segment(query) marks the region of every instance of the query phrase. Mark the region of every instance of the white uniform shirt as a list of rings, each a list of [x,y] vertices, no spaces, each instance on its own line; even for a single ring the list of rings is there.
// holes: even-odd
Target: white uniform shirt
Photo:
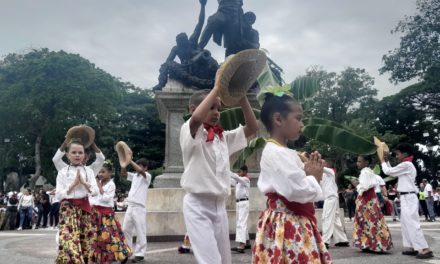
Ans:
[[[244,199],[249,198],[249,194],[250,182],[249,178],[245,176],[240,176],[236,174],[231,172],[231,182],[232,186],[235,186],[235,196],[237,200],[240,199]]]
[[[75,199],[87,197],[89,195],[96,195],[98,191],[95,177],[92,170],[88,167],[84,166],[68,166],[61,169],[58,173],[56,180],[56,197],[60,202],[64,199]],[[90,194],[87,190],[82,184],[77,185],[70,194],[67,194],[68,189],[74,181],[76,177],[78,169],[80,172],[80,174],[83,180],[91,185],[90,190],[91,190]]]
[[[324,167],[324,171],[322,179],[320,183],[322,190],[324,198],[325,199],[332,197],[338,197],[338,188],[336,182],[335,175],[334,171],[330,168],[328,168]]]
[[[419,192],[415,184],[416,175],[417,175],[416,169],[412,163],[413,162],[406,161],[398,164],[398,165],[392,168],[388,161],[381,164],[382,170],[385,174],[394,177],[398,177],[398,183],[397,192]]]
[[[100,153],[95,153],[96,157],[95,161],[89,166],[92,170],[94,174],[94,176],[97,176],[104,163],[105,159],[105,157],[102,152],[98,152]],[[54,156],[52,160],[57,171],[59,171],[63,168],[67,166],[69,165],[62,160],[62,159],[65,154],[65,152],[64,152],[59,149],[57,149],[57,151]]]
[[[141,174],[128,172],[127,175],[127,180],[132,182],[130,190],[127,198],[126,201],[128,205],[133,205],[145,207],[147,199],[147,193],[151,180],[151,176],[148,172],[144,172],[146,173],[146,177],[143,177]]]
[[[381,193],[382,191],[381,187],[386,185],[383,179],[383,178],[376,174],[377,183],[375,187],[375,193]]]
[[[427,183],[424,188],[424,195],[425,199],[429,197],[429,191],[431,194],[431,196],[433,196],[433,192],[432,185],[428,183]]]
[[[359,183],[357,186],[357,190],[359,195],[362,195],[362,193],[370,189],[375,187],[377,184],[378,183],[376,175],[372,169],[368,167],[366,167],[361,170],[359,178]]]
[[[114,207],[114,199],[116,187],[113,181],[114,180],[110,180],[102,187],[104,192],[101,194],[98,189],[98,194],[96,197],[95,195],[94,204],[95,205],[106,207]]]
[[[258,182],[258,189],[265,194],[274,192],[284,197],[289,201],[292,201],[300,203],[305,203],[323,200],[323,193],[321,188],[314,176],[307,176],[303,170],[304,166],[296,151],[282,146],[280,146],[268,141],[262,153],[260,164],[261,171]]]
[[[236,129],[229,131],[224,131],[222,140],[221,141],[216,133],[214,140],[210,142],[206,142],[208,132],[204,128],[202,124],[196,132],[194,139],[191,134],[189,125],[191,118],[182,125],[180,133],[180,143],[182,151],[184,170],[181,180],[181,185],[187,193],[203,194],[207,194],[215,196],[229,196],[231,187],[230,184],[230,171],[229,156],[247,146],[247,142],[245,136],[243,127],[241,126]]]

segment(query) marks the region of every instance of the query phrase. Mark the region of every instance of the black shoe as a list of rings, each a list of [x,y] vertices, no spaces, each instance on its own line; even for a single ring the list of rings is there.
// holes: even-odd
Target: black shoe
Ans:
[[[252,245],[250,244],[246,244],[244,248],[245,249],[251,249]]]
[[[329,249],[329,245],[330,244],[326,243],[325,244],[326,249]]]
[[[135,258],[131,260],[131,263],[138,263],[143,262],[144,258],[145,257],[135,256]]]
[[[128,261],[128,257],[125,258],[125,259],[121,261],[121,264],[126,264]]]
[[[185,248],[181,246],[179,246],[178,251],[180,254],[186,254],[190,253],[190,249],[189,248]]]
[[[402,254],[405,255],[416,256],[418,255],[418,251],[414,250],[406,250],[408,251],[403,251]]]
[[[434,256],[432,251],[428,251],[430,252],[422,253],[422,254],[420,253],[416,255],[416,258],[421,259],[426,259],[433,258]]]
[[[335,246],[340,247],[349,247],[349,242],[338,242],[340,243],[336,243]]]

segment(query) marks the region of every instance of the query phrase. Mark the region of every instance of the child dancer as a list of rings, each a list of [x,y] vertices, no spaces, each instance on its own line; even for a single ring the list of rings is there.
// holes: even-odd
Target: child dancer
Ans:
[[[136,246],[134,253],[135,258],[130,261],[133,263],[143,262],[147,246],[146,231],[147,226],[146,219],[146,209],[147,193],[151,180],[151,175],[147,172],[148,168],[148,159],[142,158],[135,162],[131,161],[131,166],[135,169],[136,173],[127,172],[125,168],[121,168],[121,176],[127,176],[127,180],[132,182],[126,202],[128,205],[123,224],[123,230],[129,247],[132,248],[133,235],[136,234]]]
[[[348,247],[349,245],[348,239],[343,228],[339,213],[339,205],[338,188],[336,183],[335,174],[334,170],[330,166],[328,161],[326,159],[325,164],[324,171],[322,180],[320,184],[321,185],[325,200],[324,203],[322,217],[322,227],[323,241],[328,249],[332,236],[336,246],[341,247]]]
[[[96,194],[98,190],[95,178],[92,170],[84,165],[85,156],[84,147],[79,141],[73,139],[67,146],[67,156],[71,164],[61,169],[57,175],[56,192],[57,199],[61,200],[59,231],[59,249],[56,263],[86,263],[92,261],[96,231],[95,226],[91,219],[91,207],[88,200],[88,196]]]
[[[314,207],[313,202],[322,200],[323,196],[320,184],[323,172],[323,163],[318,152],[312,153],[308,162],[303,164],[295,150],[287,148],[287,140],[297,140],[300,136],[303,125],[302,121],[303,113],[301,105],[285,94],[276,94],[267,93],[261,112],[261,119],[271,137],[263,150],[260,164],[261,170],[258,182],[258,187],[267,197],[267,209],[261,213],[258,221],[256,238],[253,250],[252,263],[331,263],[331,259],[319,232],[314,214]]]
[[[417,173],[415,168],[412,162],[413,158],[413,150],[411,145],[407,143],[402,143],[397,146],[395,152],[399,164],[393,168],[389,163],[387,157],[381,159],[381,166],[384,173],[391,176],[398,177],[398,185],[397,190],[400,195],[401,212],[400,213],[400,220],[402,227],[403,246],[410,249],[409,250],[403,251],[402,254],[415,256],[420,259],[425,259],[432,258],[433,254],[428,245],[424,237],[420,224],[418,212],[419,205],[417,195],[417,188],[415,185],[415,181]]]
[[[354,218],[353,233],[354,246],[359,248],[365,252],[385,252],[393,247],[391,236],[380,207],[378,199],[375,192],[375,187],[378,183],[376,176],[373,171],[369,166],[371,165],[371,156],[359,156],[357,160],[357,167],[361,170],[357,186],[358,196],[356,200],[356,209]]]
[[[190,97],[189,110],[193,116],[182,125],[180,133],[180,143],[183,157],[184,171],[181,180],[181,185],[186,191],[183,203],[183,210],[186,227],[190,238],[193,252],[199,264],[231,264],[231,259],[228,222],[226,210],[226,201],[231,189],[230,182],[230,171],[229,156],[247,145],[246,138],[255,133],[258,127],[257,122],[247,98],[243,97],[240,101],[244,116],[246,125],[230,131],[224,131],[219,125],[221,103],[218,94],[217,84],[211,91],[199,91]]]
[[[112,261],[121,261],[121,263],[126,263],[128,259],[132,254],[131,248],[127,244],[125,237],[120,224],[115,215],[113,208],[114,207],[115,185],[111,178],[113,171],[112,163],[106,162],[99,172],[99,180],[97,183],[99,191],[95,199],[94,209],[98,212],[96,221],[97,227],[97,235],[96,250],[94,254],[94,263],[112,263]]]
[[[249,196],[250,180],[247,175],[248,169],[246,165],[243,165],[240,169],[239,175],[231,172],[232,185],[235,186],[236,210],[236,239],[235,241],[239,243],[239,246],[232,248],[233,251],[237,251],[239,253],[245,253],[246,242],[250,241],[249,240],[249,235],[248,231],[247,224],[249,213]]]

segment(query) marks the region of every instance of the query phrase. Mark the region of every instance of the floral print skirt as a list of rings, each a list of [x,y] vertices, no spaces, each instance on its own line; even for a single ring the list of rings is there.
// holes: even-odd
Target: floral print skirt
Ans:
[[[254,246],[252,250],[252,263],[293,263],[298,264],[321,263],[331,263],[331,259],[315,223],[306,217],[297,215],[290,211],[281,200],[276,200],[275,206],[268,208],[261,213],[258,221],[256,238]]]
[[[123,232],[120,224],[113,212],[107,215],[99,213],[95,210],[96,219],[97,227],[96,249],[94,253],[94,263],[111,263],[114,261],[122,261],[126,258],[132,256],[132,249],[128,246]]]
[[[376,194],[374,192],[374,187],[361,195],[360,194],[356,200],[356,209],[354,217],[353,236],[353,245],[363,250],[370,250],[376,252],[385,252],[393,247],[392,238],[385,220],[380,208]]]
[[[60,211],[59,234],[59,246],[58,255],[55,262],[61,264],[76,264],[93,263],[93,253],[95,249],[96,230],[92,215],[89,213],[83,210],[78,206],[73,205],[66,201],[61,203]]]

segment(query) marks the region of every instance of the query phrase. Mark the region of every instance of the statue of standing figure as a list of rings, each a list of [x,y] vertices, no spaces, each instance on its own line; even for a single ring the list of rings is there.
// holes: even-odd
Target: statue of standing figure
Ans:
[[[247,12],[243,15],[243,0],[218,0],[219,5],[216,13],[212,15],[208,18],[207,24],[201,36],[199,44],[199,48],[203,49],[212,37],[214,42],[219,46],[223,45],[226,49],[225,54],[226,57],[230,55],[246,49],[255,48],[259,48],[259,36],[258,31],[252,28],[252,26],[257,18],[253,12]]]
[[[154,87],[153,90],[161,90],[167,82],[168,78],[176,79],[186,85],[191,86],[197,89],[205,89],[213,87],[214,83],[215,74],[218,68],[218,64],[209,51],[199,47],[198,42],[204,22],[205,16],[205,8],[207,0],[199,0],[201,7],[198,23],[189,39],[186,33],[181,33],[176,36],[176,46],[173,47],[165,63],[160,66],[159,84]],[[180,63],[174,61],[177,55],[178,59],[179,57]]]

